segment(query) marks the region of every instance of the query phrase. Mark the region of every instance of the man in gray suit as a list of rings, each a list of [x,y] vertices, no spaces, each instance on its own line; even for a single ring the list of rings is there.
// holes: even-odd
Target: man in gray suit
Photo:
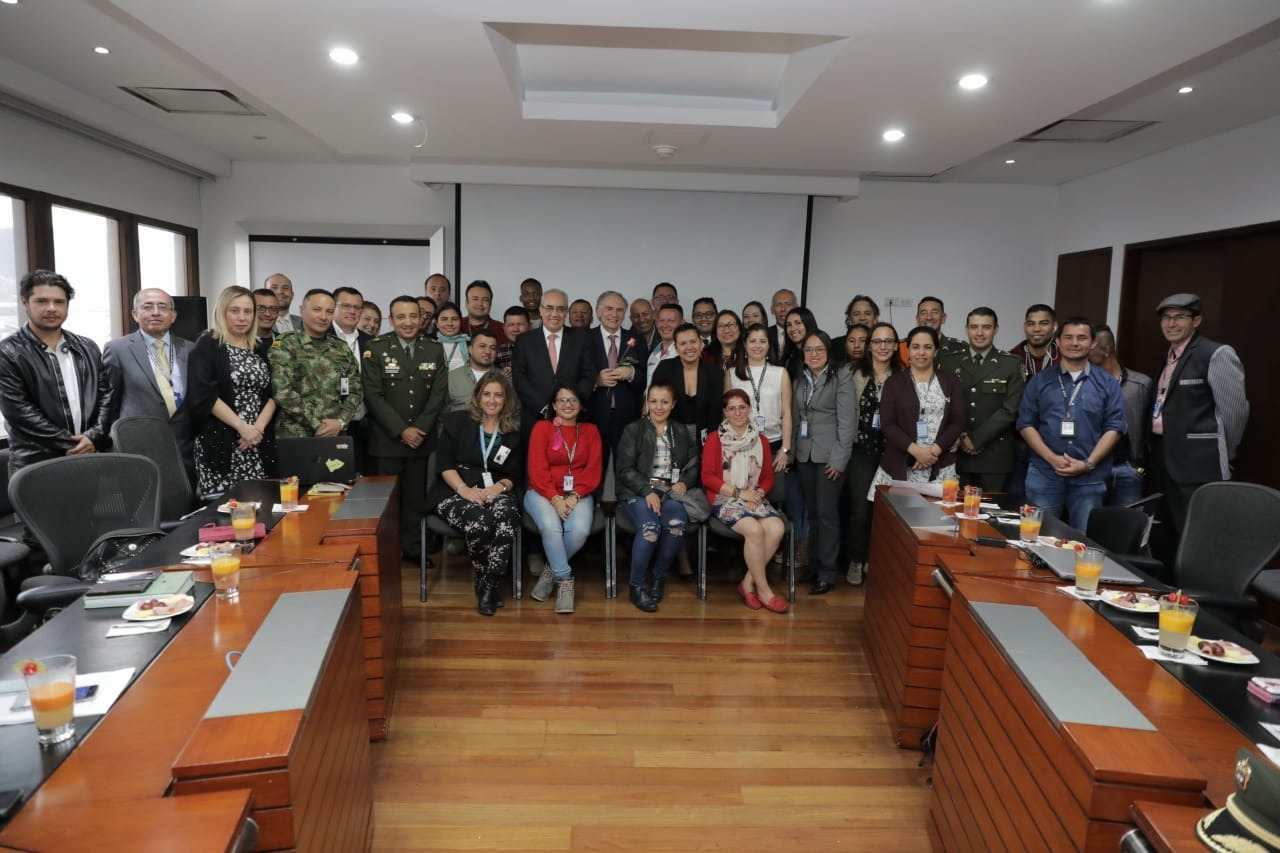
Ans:
[[[132,316],[140,329],[123,337],[110,340],[103,349],[103,361],[115,390],[111,422],[123,417],[142,416],[159,417],[169,422],[187,467],[191,465],[193,439],[188,409],[183,405],[186,394],[187,364],[193,343],[170,334],[176,315],[171,296],[161,289],[143,289],[134,296]]]

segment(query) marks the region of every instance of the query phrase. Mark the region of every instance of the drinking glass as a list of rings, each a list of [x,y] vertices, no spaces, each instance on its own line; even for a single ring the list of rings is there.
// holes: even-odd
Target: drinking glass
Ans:
[[[1172,600],[1166,595],[1162,595],[1159,600],[1159,633],[1158,646],[1162,655],[1175,659],[1183,658],[1198,610],[1198,603],[1183,596]]]
[[[237,542],[245,543],[253,541],[253,531],[256,524],[256,509],[251,503],[242,503],[232,507],[230,512],[231,522]]]
[[[76,656],[63,654],[44,657],[30,662],[22,669],[37,730],[38,743],[43,747],[59,743],[74,736],[74,723],[73,719],[75,688]]]
[[[959,492],[959,480],[953,476],[942,480],[942,500],[945,504],[954,505],[958,502],[957,500]]]
[[[235,543],[220,542],[211,544],[211,570],[218,599],[228,601],[237,599],[240,567],[240,546]]]
[[[282,480],[280,484],[280,500],[283,509],[287,512],[296,510],[298,505],[298,495],[299,485],[297,476],[293,476]]]
[[[1075,587],[1078,592],[1092,596],[1096,596],[1104,558],[1104,552],[1097,548],[1085,548],[1076,552],[1075,575]]]
[[[1020,518],[1020,540],[1023,545],[1037,545],[1042,524],[1043,512],[1042,508],[1025,504],[1021,509]]]
[[[980,513],[980,508],[982,492],[981,488],[977,486],[966,486],[964,491],[963,508],[963,516],[970,518],[976,518]]]

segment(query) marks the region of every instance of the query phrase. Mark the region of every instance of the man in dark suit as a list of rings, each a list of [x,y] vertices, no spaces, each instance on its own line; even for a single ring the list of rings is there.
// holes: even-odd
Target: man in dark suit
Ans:
[[[628,307],[625,298],[617,291],[604,291],[597,300],[596,311],[599,327],[588,332],[595,373],[595,388],[590,400],[590,418],[599,428],[603,441],[603,465],[607,468],[611,453],[616,448],[625,426],[640,417],[646,380],[646,366],[648,351],[642,336],[634,330],[624,331],[620,325]]]
[[[521,404],[522,433],[525,440],[550,401],[557,384],[564,383],[574,388],[581,400],[590,398],[596,379],[595,362],[592,358],[587,333],[566,328],[568,300],[564,291],[557,289],[544,290],[540,310],[542,327],[536,335],[533,331],[519,336],[513,353],[512,376]]]
[[[970,312],[966,321],[968,347],[950,349],[939,356],[938,370],[956,375],[964,391],[966,426],[958,444],[957,471],[963,485],[977,485],[985,491],[1004,491],[1014,467],[1014,429],[1025,385],[1020,358],[995,349],[994,343],[998,328],[998,317],[991,308],[979,307]]]
[[[136,294],[133,301],[132,317],[139,327],[137,331],[110,341],[104,346],[103,361],[114,389],[111,421],[124,417],[145,416],[161,418],[170,424],[185,463],[191,465],[193,446],[189,409],[182,404],[186,395],[187,363],[194,344],[169,333],[176,316],[171,296],[161,289],[143,289]]]
[[[420,524],[425,508],[427,460],[435,445],[437,419],[443,413],[447,399],[447,368],[443,349],[438,342],[418,336],[419,318],[416,298],[402,295],[391,302],[389,313],[393,331],[372,340],[364,351],[361,361],[361,374],[365,401],[369,410],[369,449],[378,475],[394,475],[399,478],[400,524],[403,558],[412,562],[420,560]]]

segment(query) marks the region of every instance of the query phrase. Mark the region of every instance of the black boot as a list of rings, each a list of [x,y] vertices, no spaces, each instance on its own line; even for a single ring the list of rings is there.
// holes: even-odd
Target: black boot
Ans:
[[[648,592],[642,586],[634,585],[630,585],[630,602],[640,610],[646,612],[656,612],[658,609],[658,604],[653,600]]]
[[[655,606],[661,603],[665,596],[665,577],[654,579],[649,595]]]

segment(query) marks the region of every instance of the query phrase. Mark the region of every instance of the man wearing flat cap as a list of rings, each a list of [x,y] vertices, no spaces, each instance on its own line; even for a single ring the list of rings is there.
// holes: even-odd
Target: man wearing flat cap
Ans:
[[[1157,376],[1148,433],[1150,489],[1163,493],[1162,513],[1173,534],[1181,536],[1191,495],[1203,483],[1231,479],[1231,465],[1247,422],[1249,407],[1245,392],[1245,375],[1240,359],[1232,347],[1210,340],[1197,332],[1201,322],[1201,300],[1196,294],[1180,293],[1165,298],[1157,307],[1161,331],[1170,347],[1163,362],[1152,375]]]

